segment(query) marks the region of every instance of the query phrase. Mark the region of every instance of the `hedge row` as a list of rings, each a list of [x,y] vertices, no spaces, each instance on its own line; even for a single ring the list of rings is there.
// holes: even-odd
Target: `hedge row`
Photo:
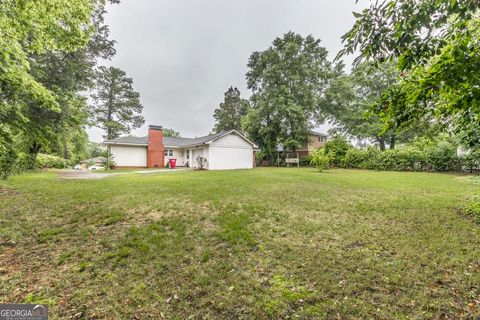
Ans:
[[[412,147],[407,147],[395,150],[386,150],[382,152],[374,148],[370,148],[365,150],[353,148],[348,150],[346,154],[340,161],[342,167],[349,168],[371,169],[376,170],[399,171],[454,171],[462,169],[462,159],[457,156],[456,149],[448,145],[441,144],[424,151],[419,150]]]
[[[457,146],[451,142],[443,140],[427,143],[414,143],[391,150],[382,151],[377,148],[372,147],[365,149],[354,148],[346,140],[337,138],[326,144],[325,151],[327,155],[329,155],[332,165],[337,167],[363,169],[394,171],[458,171],[462,170],[472,172],[480,169],[480,149],[474,150],[467,155],[461,156],[457,156]],[[309,157],[305,157],[301,163],[308,166]]]
[[[36,158],[35,165],[38,168],[55,168],[60,169],[67,168],[68,164],[66,160],[61,157],[53,155],[42,154],[38,154]]]
[[[6,179],[9,175],[22,172],[36,169],[51,168],[55,168],[60,169],[68,167],[68,162],[62,158],[58,156],[43,154],[38,154],[35,160],[29,155],[25,153],[20,153],[16,154],[13,149],[3,148],[0,147],[0,180]]]

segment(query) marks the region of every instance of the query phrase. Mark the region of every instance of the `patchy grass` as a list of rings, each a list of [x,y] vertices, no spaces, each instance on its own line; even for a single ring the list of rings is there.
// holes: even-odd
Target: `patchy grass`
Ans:
[[[99,180],[60,180],[55,173],[42,172],[12,177],[0,194],[0,302],[41,302],[49,304],[52,320],[73,317],[102,319],[136,318],[143,319],[266,318],[341,319],[439,319],[475,318],[480,315],[480,226],[461,212],[465,203],[480,190],[476,179],[441,174],[332,170],[321,173],[308,169],[270,169],[244,171],[207,172],[187,171],[168,175],[159,173],[121,175]]]

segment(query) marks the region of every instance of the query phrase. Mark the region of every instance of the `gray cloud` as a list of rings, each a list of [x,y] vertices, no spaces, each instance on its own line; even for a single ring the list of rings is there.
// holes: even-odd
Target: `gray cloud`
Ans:
[[[322,40],[322,45],[329,50],[332,59],[341,47],[341,37],[355,22],[351,11],[359,11],[366,5],[356,5],[354,0],[161,0],[123,0],[122,4],[110,6],[107,21],[111,29],[111,37],[117,41],[117,54],[110,63],[124,70],[134,81],[134,88],[140,92],[146,123],[144,127],[136,130],[133,134],[144,135],[148,124],[158,124],[178,130],[185,136],[200,136],[208,133],[213,125],[213,111],[223,99],[223,94],[229,86],[238,86],[245,98],[249,96],[245,83],[246,65],[251,52],[266,49],[275,38],[291,30],[304,35],[311,34]],[[90,138],[95,141],[101,141],[102,132],[92,127],[89,131]]]

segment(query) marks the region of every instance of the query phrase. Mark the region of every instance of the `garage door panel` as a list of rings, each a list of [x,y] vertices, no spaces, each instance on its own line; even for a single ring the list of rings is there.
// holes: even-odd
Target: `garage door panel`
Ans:
[[[212,145],[210,148],[210,157],[209,169],[212,170],[242,169],[249,169],[253,168],[253,148],[244,148],[234,147],[216,146]]]

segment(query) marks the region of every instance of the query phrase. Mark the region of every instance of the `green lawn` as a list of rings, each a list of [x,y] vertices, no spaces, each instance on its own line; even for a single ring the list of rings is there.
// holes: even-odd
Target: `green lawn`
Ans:
[[[460,212],[463,203],[480,190],[480,178],[442,174],[333,170],[320,173],[310,169],[284,169],[266,168],[247,171],[202,172],[196,171],[119,175],[100,180],[62,180],[54,173],[26,174],[12,177],[0,192],[0,302],[42,302],[50,304],[51,319],[65,319],[69,317],[103,319],[161,318],[172,319],[262,319],[271,318],[330,319],[386,319],[473,318],[480,313],[480,226]]]

